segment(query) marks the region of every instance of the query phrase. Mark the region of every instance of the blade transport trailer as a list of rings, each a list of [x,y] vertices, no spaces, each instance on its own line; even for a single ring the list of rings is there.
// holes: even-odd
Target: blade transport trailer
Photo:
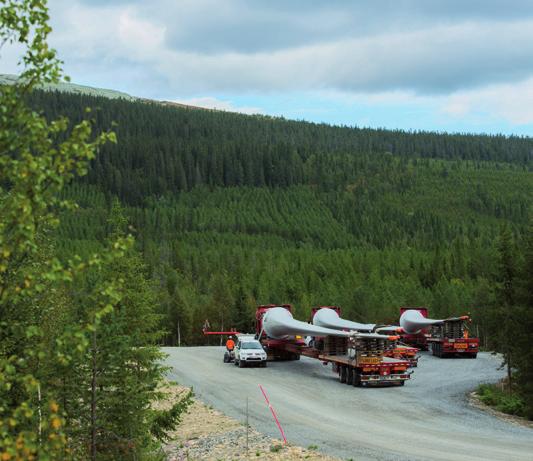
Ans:
[[[324,364],[332,364],[333,371],[338,373],[340,382],[355,386],[364,385],[404,385],[405,381],[409,379],[412,372],[406,371],[410,364],[407,360],[383,356],[388,341],[398,338],[375,334],[337,331],[315,326],[292,319],[291,305],[260,305],[256,311],[256,336],[261,342],[267,352],[269,360],[298,360],[302,355],[319,360]],[[272,310],[273,315],[268,318],[269,323],[275,327],[269,327],[264,321],[265,317]],[[281,308],[286,309],[285,315],[280,315],[285,311],[279,312]]]
[[[389,325],[371,324],[364,324],[344,319],[341,316],[341,309],[337,306],[322,306],[312,308],[311,313],[311,323],[329,328],[340,329],[344,331],[358,331],[362,333],[392,334],[396,334],[403,331],[401,327]],[[410,346],[400,343],[396,340],[385,341],[385,348],[383,355],[387,357],[408,361],[410,367],[416,367],[418,363],[418,348]]]

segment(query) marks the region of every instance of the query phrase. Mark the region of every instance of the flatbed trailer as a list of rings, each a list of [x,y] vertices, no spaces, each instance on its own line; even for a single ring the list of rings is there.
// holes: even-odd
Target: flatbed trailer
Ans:
[[[340,382],[355,386],[385,386],[404,385],[405,381],[409,379],[412,372],[406,371],[410,364],[408,360],[387,357],[375,352],[360,351],[350,356],[348,348],[348,338],[332,337],[315,338],[311,346],[300,336],[296,336],[285,339],[276,339],[268,338],[262,329],[262,317],[270,308],[283,307],[291,312],[292,305],[263,305],[257,307],[256,316],[256,336],[261,342],[267,353],[269,360],[299,360],[302,355],[320,361],[325,365],[331,364],[333,372],[338,374]]]

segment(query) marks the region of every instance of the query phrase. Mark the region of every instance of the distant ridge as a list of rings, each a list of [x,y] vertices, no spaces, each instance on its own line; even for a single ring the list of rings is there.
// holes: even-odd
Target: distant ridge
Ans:
[[[105,97],[111,99],[122,99],[131,101],[135,101],[141,99],[122,92],[114,90],[90,87],[91,86],[80,85],[72,83],[63,82],[56,84],[47,84],[39,86],[42,89],[52,91],[57,91],[85,95]],[[5,84],[14,84],[19,77],[17,75],[7,74],[0,74],[0,85]]]
[[[48,91],[57,91],[75,94],[103,97],[110,99],[121,99],[146,103],[159,104],[167,106],[193,109],[225,112],[218,109],[213,109],[190,105],[172,101],[158,100],[136,97],[120,91],[98,88],[82,85],[66,82],[62,82],[57,84],[50,84],[40,85],[39,88]],[[10,84],[14,84],[19,77],[12,74],[0,74],[0,85]]]

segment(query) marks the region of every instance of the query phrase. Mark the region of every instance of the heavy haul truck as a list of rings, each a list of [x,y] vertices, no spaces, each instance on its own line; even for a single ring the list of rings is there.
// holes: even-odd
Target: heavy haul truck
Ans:
[[[320,360],[324,365],[331,364],[334,372],[338,374],[340,382],[355,386],[403,385],[412,372],[406,370],[410,365],[407,360],[386,356],[385,352],[391,341],[395,341],[399,337],[377,333],[328,328],[315,324],[299,321],[293,318],[291,305],[271,305],[258,306],[256,312],[256,337],[264,347],[270,360],[297,360],[302,356]],[[332,314],[333,310],[329,309],[323,311],[322,317]],[[338,327],[345,321],[337,315]]]
[[[479,339],[469,337],[469,333],[465,323],[469,317],[447,320],[443,323],[432,326],[430,330],[430,336],[428,340],[433,355],[440,357],[461,357],[476,358],[479,350]]]
[[[400,324],[404,332],[403,340],[410,343],[412,338],[417,338],[415,343],[419,343],[419,338],[423,336],[425,342],[431,349],[433,355],[439,357],[461,357],[476,358],[479,350],[479,339],[470,337],[466,322],[470,320],[468,316],[463,316],[445,319],[436,320],[427,318],[427,308],[402,308],[400,320]]]

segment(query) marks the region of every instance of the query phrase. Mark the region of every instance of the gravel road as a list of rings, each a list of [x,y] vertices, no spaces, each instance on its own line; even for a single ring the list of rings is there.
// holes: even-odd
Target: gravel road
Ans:
[[[330,367],[305,357],[295,362],[270,362],[267,368],[238,368],[222,362],[224,348],[219,347],[194,347],[188,348],[163,348],[168,355],[167,363],[172,369],[169,373],[169,378],[193,387],[197,397],[228,415],[244,421],[247,396],[249,400],[249,420],[252,427],[270,436],[279,438],[279,433],[258,386],[263,384],[282,424],[289,442],[305,447],[313,445],[325,453],[345,459],[412,460],[533,460],[533,430],[498,419],[468,405],[467,393],[483,382],[494,382],[504,374],[498,370],[499,360],[487,353],[480,353],[477,359],[438,359],[424,352],[411,379],[404,387],[382,388],[355,388],[338,382]]]

